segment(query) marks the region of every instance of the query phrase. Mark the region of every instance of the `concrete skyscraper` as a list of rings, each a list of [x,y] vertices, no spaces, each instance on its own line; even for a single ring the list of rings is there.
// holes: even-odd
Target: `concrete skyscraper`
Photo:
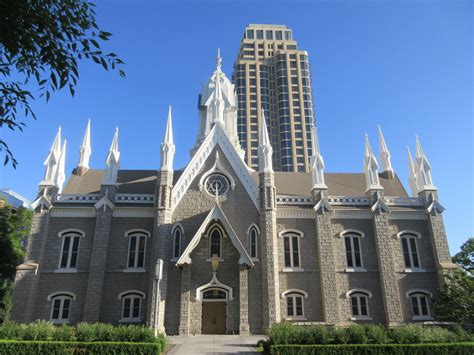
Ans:
[[[238,99],[237,126],[240,143],[245,152],[246,163],[253,168],[258,168],[258,138],[259,126],[262,121],[262,107],[265,115],[268,131],[273,149],[273,165],[276,171],[310,171],[310,160],[313,143],[312,129],[314,125],[313,99],[308,58],[308,52],[298,49],[297,43],[293,38],[292,30],[283,25],[272,25],[250,24],[245,30],[238,55],[234,65],[234,71],[232,77]]]

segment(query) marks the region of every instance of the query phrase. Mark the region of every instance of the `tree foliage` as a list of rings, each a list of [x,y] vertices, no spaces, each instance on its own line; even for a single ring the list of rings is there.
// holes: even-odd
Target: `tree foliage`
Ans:
[[[29,116],[36,118],[30,104],[35,98],[33,90],[48,101],[52,92],[68,87],[70,93],[73,97],[79,77],[78,63],[82,60],[92,61],[107,69],[117,70],[123,78],[126,73],[119,67],[124,63],[116,54],[102,52],[101,43],[110,39],[111,33],[100,30],[96,22],[96,15],[93,3],[82,0],[0,0],[0,128],[5,126],[12,130],[22,130],[25,125],[23,119]],[[5,152],[4,166],[10,162],[16,168],[17,161],[7,143],[0,138],[0,151]]]
[[[8,318],[9,309],[11,308],[11,295],[12,287],[16,271],[16,266],[22,262],[24,253],[22,243],[29,234],[33,212],[24,208],[20,208],[14,211],[8,204],[0,210],[0,323],[4,320]]]
[[[440,291],[434,301],[435,314],[437,319],[442,320],[474,324],[474,238],[470,238],[461,246],[461,250],[451,259],[461,268],[445,274],[445,284]]]

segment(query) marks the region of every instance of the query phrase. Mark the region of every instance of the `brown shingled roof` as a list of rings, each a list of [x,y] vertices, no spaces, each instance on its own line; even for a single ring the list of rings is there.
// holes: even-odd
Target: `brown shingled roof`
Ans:
[[[119,193],[154,194],[158,170],[120,170],[118,174],[118,181]],[[325,173],[325,180],[328,187],[328,194],[334,196],[364,196],[366,187],[365,173]],[[307,172],[275,172],[275,181],[277,194],[288,195],[310,196],[312,186],[311,173]],[[100,186],[104,174],[104,170],[96,170],[90,169],[82,177],[72,173],[63,191],[64,194],[79,194],[96,193],[100,190]],[[380,175],[380,182],[385,190],[385,195],[406,197],[408,196],[397,175],[394,180],[390,180]],[[174,172],[173,183],[176,183],[182,173],[182,169]],[[258,172],[255,172],[251,175],[258,184]]]

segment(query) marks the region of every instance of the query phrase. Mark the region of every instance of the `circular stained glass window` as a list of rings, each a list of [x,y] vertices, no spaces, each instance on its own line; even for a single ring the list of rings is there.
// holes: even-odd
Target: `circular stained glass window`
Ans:
[[[218,197],[216,196],[221,196],[225,194],[228,190],[230,185],[229,182],[228,178],[221,174],[212,174],[206,179],[205,186],[206,190],[209,194]]]

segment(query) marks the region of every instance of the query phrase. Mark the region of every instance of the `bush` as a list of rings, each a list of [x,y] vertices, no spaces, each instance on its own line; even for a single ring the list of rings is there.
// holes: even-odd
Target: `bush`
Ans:
[[[320,354],[329,355],[383,355],[387,354],[394,355],[429,355],[433,354],[442,355],[470,355],[474,353],[474,343],[454,343],[452,344],[387,344],[383,345],[377,344],[335,345],[275,345],[271,346],[271,354],[284,355],[303,355],[307,354],[316,355]]]
[[[385,344],[389,343],[389,339],[386,328],[383,327],[378,325],[369,325],[365,327],[365,328],[367,339],[367,343],[370,344]]]
[[[76,354],[115,354],[135,354],[139,355],[160,354],[160,348],[158,343],[141,343],[119,342],[73,342],[51,341],[29,341],[7,340],[0,340],[0,355],[23,354],[50,354],[48,355],[69,353]]]

